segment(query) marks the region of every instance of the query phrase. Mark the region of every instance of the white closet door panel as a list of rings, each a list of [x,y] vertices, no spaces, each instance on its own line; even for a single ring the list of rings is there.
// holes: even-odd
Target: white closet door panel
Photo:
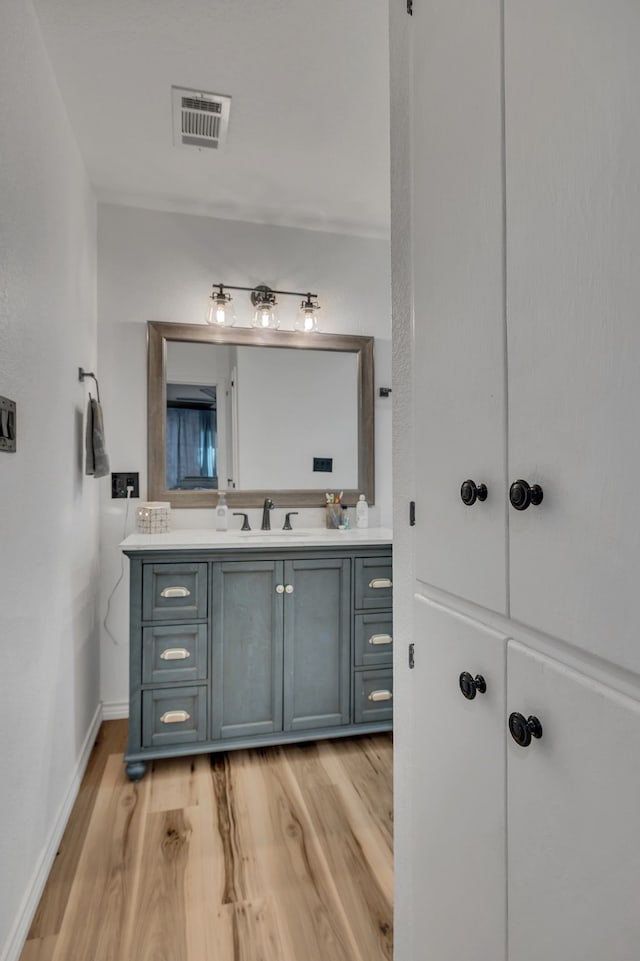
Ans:
[[[509,961],[637,961],[640,939],[639,885],[640,872],[640,704],[514,642],[508,642],[508,710],[539,717],[543,738],[522,749],[508,736],[508,873]]]
[[[417,595],[415,601],[415,667],[412,674],[414,714],[412,737],[403,741],[396,758],[412,800],[411,861],[413,904],[414,943],[420,947],[417,956],[440,961],[504,961],[506,921],[505,782],[505,637]],[[459,676],[463,671],[484,676],[487,692],[467,701],[460,691]]]
[[[519,514],[510,508],[511,617],[584,648],[629,669],[640,671],[636,616],[640,559],[640,397],[639,382],[640,342],[640,127],[638,101],[640,86],[640,3],[624,0],[511,0],[505,5],[506,53],[507,288],[509,387],[509,481],[521,478],[543,486],[544,503]]]
[[[505,456],[503,242],[503,204],[501,148],[501,41],[499,0],[422,0],[413,7],[413,258],[415,337],[415,465],[417,510],[416,571],[419,579],[503,613],[505,609]],[[488,500],[466,508],[460,497],[460,486],[467,478],[488,485]]]

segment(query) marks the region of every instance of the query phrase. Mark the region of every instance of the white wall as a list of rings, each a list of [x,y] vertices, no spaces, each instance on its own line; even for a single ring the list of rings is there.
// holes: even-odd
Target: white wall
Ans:
[[[320,321],[324,331],[375,336],[376,385],[391,385],[390,268],[388,241],[153,211],[101,203],[98,215],[98,303],[101,382],[112,471],[140,471],[141,495],[146,497],[146,324],[147,320],[203,324],[206,302],[214,282],[245,286],[267,284],[275,289],[317,292],[321,304]],[[102,696],[112,716],[125,712],[128,698],[128,590],[126,578],[113,595],[108,622],[111,636],[103,634],[101,670]],[[370,524],[391,524],[391,400],[376,400],[376,506],[371,509]],[[121,557],[117,547],[124,533],[125,504],[110,500],[106,494],[102,502],[101,557],[103,607],[121,571]],[[212,510],[173,511],[173,527],[214,527]],[[292,328],[298,304],[296,298],[281,298],[281,328]],[[236,313],[250,323],[250,295],[237,293]],[[322,524],[323,511],[301,511],[299,523]],[[286,505],[278,505],[277,495],[272,524],[282,524]],[[253,527],[258,521],[258,510],[250,512]],[[127,530],[134,528],[132,505]]]
[[[78,366],[94,369],[97,355],[96,306],[96,215],[94,199],[64,111],[29,0],[2,0],[0,42],[0,394],[17,401],[17,453],[0,452],[0,701],[3,710],[0,731],[0,960],[17,958],[75,791],[89,731],[94,731],[99,704],[97,602],[98,527],[98,482],[82,475],[82,431],[87,389],[78,379]]]

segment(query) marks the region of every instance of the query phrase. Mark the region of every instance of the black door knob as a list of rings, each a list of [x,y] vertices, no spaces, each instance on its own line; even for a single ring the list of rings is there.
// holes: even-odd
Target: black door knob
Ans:
[[[476,501],[485,501],[487,497],[487,488],[485,484],[476,485],[473,480],[467,479],[462,484],[460,490],[460,495],[462,500],[465,505],[469,506],[473,505]]]
[[[512,712],[509,718],[509,730],[516,743],[523,747],[527,747],[531,742],[532,737],[538,738],[542,738],[542,727],[538,718],[532,715],[526,718],[521,714],[517,712]]]
[[[526,480],[518,479],[511,484],[509,495],[510,502],[514,509],[521,511],[525,510],[531,505],[537,506],[543,501],[543,490],[539,485],[535,484],[531,486]]]
[[[486,693],[486,682],[482,675],[476,675],[475,678],[467,671],[460,673],[459,680],[460,689],[465,698],[471,700],[475,698],[477,692],[482,693]]]

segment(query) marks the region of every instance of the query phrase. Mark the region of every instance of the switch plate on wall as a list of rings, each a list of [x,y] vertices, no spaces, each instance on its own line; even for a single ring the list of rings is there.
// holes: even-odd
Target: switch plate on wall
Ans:
[[[133,487],[131,498],[139,498],[139,472],[122,472],[118,473],[112,472],[111,476],[112,484],[112,498],[126,499],[127,495],[127,486]]]

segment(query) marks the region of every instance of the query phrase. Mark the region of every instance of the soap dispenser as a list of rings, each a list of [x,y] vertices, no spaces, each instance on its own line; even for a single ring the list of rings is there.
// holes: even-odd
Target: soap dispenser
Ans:
[[[356,529],[366,529],[368,526],[368,505],[364,494],[360,494],[356,507]]]
[[[224,491],[220,491],[218,495],[218,500],[216,510],[216,531],[227,531],[228,527],[228,508],[226,500],[226,495]]]

